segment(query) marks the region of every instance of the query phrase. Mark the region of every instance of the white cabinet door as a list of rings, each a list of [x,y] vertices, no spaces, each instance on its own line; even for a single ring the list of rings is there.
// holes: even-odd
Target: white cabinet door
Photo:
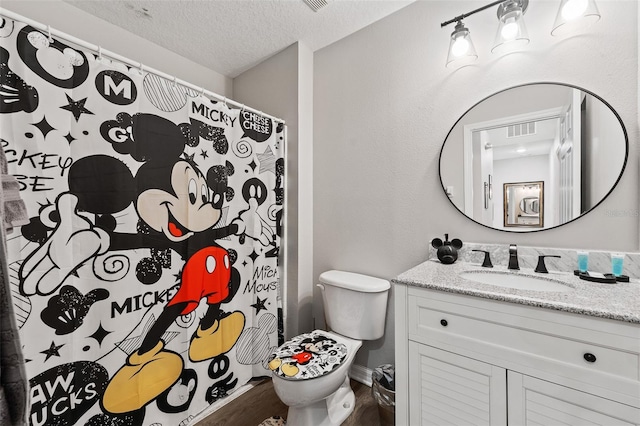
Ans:
[[[508,416],[509,426],[565,425],[586,426],[595,425],[618,426],[640,425],[640,409],[542,380],[515,372],[508,371],[508,399],[509,403]]]
[[[492,365],[414,342],[409,341],[409,409],[410,425],[438,426],[443,425],[482,425],[501,426],[506,425],[507,416],[506,399],[506,370]]]

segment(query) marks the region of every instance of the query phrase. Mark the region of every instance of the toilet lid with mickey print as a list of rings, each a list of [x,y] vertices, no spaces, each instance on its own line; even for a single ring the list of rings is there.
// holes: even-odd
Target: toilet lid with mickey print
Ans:
[[[347,348],[345,344],[339,343],[328,334],[316,330],[310,333],[302,334],[293,338],[282,345],[271,355],[268,365],[270,370],[279,376],[291,380],[301,380],[317,378],[333,371],[341,365],[347,356]]]

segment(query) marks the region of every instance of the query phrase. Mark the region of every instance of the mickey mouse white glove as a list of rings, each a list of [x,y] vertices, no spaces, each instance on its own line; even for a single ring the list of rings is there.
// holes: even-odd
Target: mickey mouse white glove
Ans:
[[[64,282],[73,273],[88,260],[108,251],[110,243],[110,236],[103,230],[94,226],[89,220],[77,213],[78,198],[70,193],[63,193],[57,199],[56,206],[60,219],[59,223],[47,240],[36,250],[30,254],[20,267],[19,275],[20,279],[20,291],[25,295],[48,295],[56,291]]]

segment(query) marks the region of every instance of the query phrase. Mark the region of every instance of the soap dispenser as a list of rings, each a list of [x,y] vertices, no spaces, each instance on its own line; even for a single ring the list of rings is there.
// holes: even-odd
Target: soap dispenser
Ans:
[[[444,264],[452,264],[457,260],[458,256],[458,251],[463,245],[462,241],[456,238],[449,241],[449,234],[445,234],[445,239],[444,243],[440,238],[434,238],[431,243],[433,248],[437,249],[437,256],[440,261]]]

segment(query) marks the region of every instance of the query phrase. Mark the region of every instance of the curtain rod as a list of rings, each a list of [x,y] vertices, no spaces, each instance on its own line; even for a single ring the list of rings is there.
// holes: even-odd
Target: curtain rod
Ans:
[[[172,82],[196,91],[200,94],[215,98],[220,101],[260,115],[284,124],[285,120],[270,115],[263,112],[222,96],[216,93],[194,85],[183,80],[178,79],[176,76],[171,76],[163,72],[150,67],[144,66],[141,62],[137,62],[108,50],[102,48],[101,46],[92,44],[73,36],[52,28],[49,26],[27,18],[3,8],[0,8],[0,14],[15,21],[19,21],[52,35],[65,40],[77,46],[108,57],[115,60],[163,78]]]

